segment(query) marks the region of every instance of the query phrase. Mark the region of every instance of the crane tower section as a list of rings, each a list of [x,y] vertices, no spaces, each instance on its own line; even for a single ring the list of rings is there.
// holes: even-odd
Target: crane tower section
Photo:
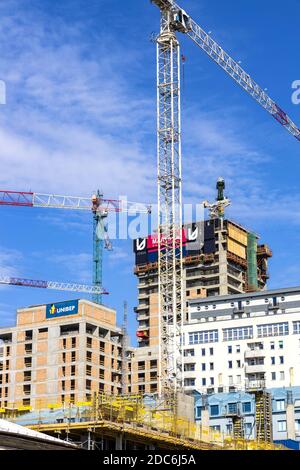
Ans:
[[[158,176],[157,180],[158,190],[158,258],[159,324],[159,393],[176,392],[182,385],[182,361],[180,341],[180,336],[183,319],[183,287],[182,264],[182,187],[181,164],[181,127],[180,104],[180,48],[174,31],[184,28],[184,18],[167,8],[162,5],[161,14],[160,33],[157,38],[157,160]]]

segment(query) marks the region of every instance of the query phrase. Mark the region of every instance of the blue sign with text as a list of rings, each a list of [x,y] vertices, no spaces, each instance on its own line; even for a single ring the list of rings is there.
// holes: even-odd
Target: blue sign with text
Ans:
[[[59,303],[51,304],[46,305],[46,317],[47,319],[60,317],[63,316],[69,315],[73,315],[78,313],[78,300],[73,300],[75,301],[68,301]]]

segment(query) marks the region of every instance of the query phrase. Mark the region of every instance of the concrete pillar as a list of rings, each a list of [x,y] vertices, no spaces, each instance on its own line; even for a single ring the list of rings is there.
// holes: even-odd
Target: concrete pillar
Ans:
[[[205,442],[209,442],[210,441],[209,422],[209,412],[208,407],[201,411],[201,440]]]

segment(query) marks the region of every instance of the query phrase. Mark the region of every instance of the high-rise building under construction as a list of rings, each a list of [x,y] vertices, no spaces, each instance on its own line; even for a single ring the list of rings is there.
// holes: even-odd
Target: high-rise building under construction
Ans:
[[[224,208],[231,202],[224,197],[223,191],[225,187],[223,179],[219,179],[217,185],[218,193],[216,201],[212,204],[205,203],[210,212],[210,218],[204,221],[185,225],[183,231],[183,267],[185,304],[194,299],[219,295],[232,295],[242,293],[259,291],[265,289],[268,276],[268,259],[273,255],[269,247],[258,243],[259,237],[254,233],[234,221],[224,218]],[[136,357],[133,362],[138,362],[137,377],[132,371],[132,391],[156,392],[156,374],[151,365],[155,362],[159,340],[158,287],[158,243],[157,236],[151,235],[143,239],[134,240],[135,264],[134,272],[138,280],[138,304],[135,309],[138,324],[137,335],[139,349],[134,353]]]

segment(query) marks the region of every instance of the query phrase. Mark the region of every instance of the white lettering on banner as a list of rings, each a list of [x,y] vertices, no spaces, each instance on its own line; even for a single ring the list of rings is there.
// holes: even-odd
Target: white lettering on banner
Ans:
[[[75,309],[75,306],[70,306],[66,307],[63,307],[59,309],[58,308],[56,313],[62,313],[72,311]]]

